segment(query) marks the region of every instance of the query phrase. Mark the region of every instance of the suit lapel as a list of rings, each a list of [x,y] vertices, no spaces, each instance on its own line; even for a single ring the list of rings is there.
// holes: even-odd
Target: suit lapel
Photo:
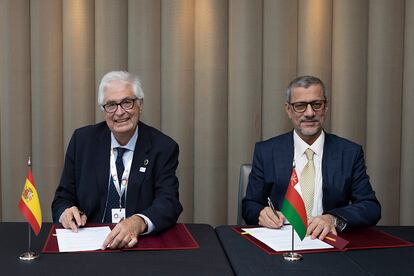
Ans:
[[[138,209],[139,199],[138,201],[136,196],[140,194],[141,186],[143,182],[148,171],[146,171],[148,166],[153,165],[150,163],[154,160],[150,160],[149,154],[152,144],[146,125],[140,122],[139,123],[138,138],[135,147],[128,184],[127,197],[127,216],[133,215],[134,211]]]
[[[339,169],[342,152],[338,151],[335,145],[335,141],[332,135],[326,133],[325,137],[323,157],[322,164],[322,169],[323,185],[322,183],[323,194],[324,194],[331,189],[330,185],[334,185],[334,180],[333,178],[337,173]],[[325,207],[325,201],[323,200],[324,209]],[[325,197],[322,198],[325,199]]]
[[[279,206],[283,200],[284,196],[287,189],[291,175],[294,155],[293,136],[293,132],[288,132],[284,137],[282,143],[275,143],[275,146],[273,148],[273,153],[275,176],[276,190],[274,190],[279,197],[277,201]]]
[[[104,196],[100,196],[100,204],[102,212],[104,211],[107,197],[108,190],[109,172],[109,163],[110,149],[111,141],[109,128],[105,127],[103,131],[97,134],[97,144],[95,158],[95,172],[96,178],[99,194]]]

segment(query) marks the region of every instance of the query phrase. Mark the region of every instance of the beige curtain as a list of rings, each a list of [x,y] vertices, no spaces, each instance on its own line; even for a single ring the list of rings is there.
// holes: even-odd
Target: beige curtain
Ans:
[[[321,77],[328,86],[330,116],[326,126],[327,130],[364,145],[369,175],[383,207],[382,225],[414,225],[414,145],[414,112],[411,105],[414,99],[414,1],[406,0],[135,0],[0,0],[0,208],[2,221],[23,221],[17,206],[26,175],[28,156],[32,157],[34,177],[37,183],[45,221],[51,221],[50,205],[61,174],[66,147],[74,128],[101,121],[103,117],[96,103],[97,86],[103,74],[111,70],[128,70],[141,76],[145,93],[143,120],[173,137],[180,145],[180,163],[178,171],[181,200],[185,209],[179,221],[213,224],[234,224],[236,220],[239,169],[241,164],[251,162],[254,143],[290,130],[291,126],[283,109],[285,99],[284,90],[289,81],[297,75],[312,74]]]

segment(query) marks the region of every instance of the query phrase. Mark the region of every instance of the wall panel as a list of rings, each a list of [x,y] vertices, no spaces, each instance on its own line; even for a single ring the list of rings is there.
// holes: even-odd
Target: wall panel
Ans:
[[[286,87],[291,80],[296,76],[297,54],[298,5],[297,1],[282,1],[264,0],[263,17],[263,86],[262,111],[262,139],[267,139],[278,134],[288,131],[292,128],[291,124],[285,112],[284,105],[286,101],[285,93]]]
[[[328,98],[330,97],[332,69],[332,0],[317,0],[311,1],[303,0],[299,0],[298,13],[298,56],[297,75],[313,75],[319,77],[325,83],[327,90]],[[330,130],[330,109],[328,109],[328,115],[325,124],[325,129]]]
[[[331,105],[331,131],[334,133],[352,140],[365,146],[366,116],[367,78],[367,58],[368,36],[368,1],[362,1],[358,0],[346,1],[339,0],[333,2],[333,31],[332,54],[332,90],[330,99]]]
[[[100,0],[95,2],[95,86],[97,91],[100,81],[107,72],[117,70],[128,70],[128,0]],[[97,123],[103,120],[103,116],[102,112],[96,104],[96,112],[95,119]]]
[[[40,1],[34,1],[30,2],[31,14],[31,105],[32,137],[32,152],[33,172],[40,196],[43,216],[46,218],[51,218],[51,211],[50,207],[56,187],[59,181],[63,163],[62,153],[64,148],[63,141],[63,82],[62,78],[63,72],[62,13],[62,1],[42,0]]]
[[[414,219],[413,204],[411,200],[414,156],[412,117],[413,87],[413,1],[401,0],[157,0],[0,0],[0,192],[2,220],[22,220],[16,207],[26,175],[28,154],[32,156],[34,177],[38,184],[44,219],[50,221],[50,205],[61,174],[66,147],[74,128],[103,120],[103,115],[96,103],[97,87],[104,73],[114,70],[128,70],[140,76],[145,94],[143,121],[163,131],[177,141],[180,147],[179,167],[180,195],[184,208],[180,221],[219,224],[236,222],[240,164],[251,162],[255,143],[290,130],[292,126],[284,111],[286,85],[297,75],[310,74],[319,76],[328,86],[329,113],[326,130],[350,139],[364,146],[369,174],[383,208],[382,224],[412,224]]]
[[[195,96],[194,111],[194,142],[195,146],[194,157],[194,220],[201,223],[207,220],[214,225],[226,224],[227,215],[224,211],[227,207],[227,115],[228,107],[227,78],[228,74],[227,69],[228,6],[225,1],[217,0],[213,1],[207,0],[198,0],[195,4],[195,63],[194,90]]]
[[[63,108],[64,130],[64,149],[62,149],[62,155],[65,152],[71,136],[74,130],[82,126],[94,123],[95,119],[95,108],[97,105],[95,94],[95,71],[94,16],[94,1],[72,0],[65,0],[63,4],[63,99],[64,103]]]
[[[1,177],[0,218],[6,221],[13,220],[22,220],[23,216],[19,214],[16,207],[24,185],[28,158],[31,154],[31,118],[30,55],[30,6],[26,0],[9,0],[0,2],[0,115],[0,155],[1,165],[0,169]]]
[[[228,223],[235,223],[237,212],[237,201],[239,178],[240,164],[251,162],[254,144],[261,139],[261,107],[262,97],[261,93],[262,85],[262,29],[263,7],[262,1],[252,1],[244,0],[242,1],[229,1],[229,85],[228,90],[229,96],[228,101],[228,211]]]
[[[184,209],[180,219],[187,222],[193,220],[194,201],[194,90],[194,1],[190,0],[174,1],[162,1],[161,9],[162,13],[161,58],[161,127],[165,132],[177,141],[180,146],[179,168],[177,172],[180,182],[180,199]]]
[[[128,70],[133,73],[137,74],[140,78],[145,95],[144,102],[144,110],[141,119],[145,122],[157,128],[161,128],[161,102],[160,98],[161,64],[161,4],[160,0],[129,0],[128,9]]]
[[[403,83],[402,106],[401,159],[400,205],[400,223],[403,225],[414,225],[414,201],[411,199],[414,194],[414,187],[413,183],[414,175],[414,148],[413,144],[414,138],[414,123],[413,125],[414,111],[413,107],[414,99],[414,28],[411,27],[414,26],[414,1],[406,1],[405,6],[405,20],[404,27],[405,31],[404,40],[404,76]],[[398,181],[394,181],[393,185],[397,185]]]
[[[371,176],[372,183],[382,204],[382,224],[399,224],[399,198],[400,185],[395,183],[400,183],[401,139],[401,108],[403,65],[404,1],[390,1],[382,0],[370,2],[369,21],[368,64],[367,125],[367,139],[366,146],[368,170]]]

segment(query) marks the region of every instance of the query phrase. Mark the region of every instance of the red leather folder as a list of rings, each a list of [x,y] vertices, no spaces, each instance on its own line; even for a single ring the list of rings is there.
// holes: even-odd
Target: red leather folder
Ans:
[[[349,241],[345,239],[331,233],[328,233],[323,241],[326,243],[331,245],[338,249],[343,250],[349,243]]]
[[[369,227],[371,228],[357,229],[349,232],[341,233],[340,236],[329,235],[328,237],[335,239],[335,242],[325,239],[324,241],[336,247],[336,248],[312,250],[308,250],[294,251],[300,253],[314,253],[319,252],[342,251],[363,249],[378,248],[404,247],[409,246],[414,246],[414,244],[384,232],[374,227]],[[240,234],[244,238],[248,240],[267,253],[271,255],[282,254],[287,251],[276,251],[272,249],[265,244],[248,234],[243,234],[242,228],[249,228],[247,227],[233,227],[233,230]]]
[[[195,249],[200,247],[184,224],[177,224],[172,227],[161,233],[155,236],[140,236],[138,242],[134,247],[126,249],[122,249],[122,251],[132,250],[172,250]],[[59,224],[53,224],[49,232],[48,237],[42,251],[44,253],[59,253],[59,249],[56,235],[56,228],[64,228]],[[113,224],[92,224],[88,225],[87,223],[86,227],[110,226],[111,230],[115,225]],[[109,250],[98,250],[92,252],[108,252],[121,251],[121,250]]]

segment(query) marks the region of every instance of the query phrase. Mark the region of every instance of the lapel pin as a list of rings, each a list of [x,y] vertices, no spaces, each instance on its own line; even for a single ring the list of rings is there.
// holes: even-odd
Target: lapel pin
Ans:
[[[149,162],[148,159],[145,159],[144,162],[144,166],[147,166]]]
[[[141,172],[145,172],[146,170],[146,168],[144,167],[140,167],[139,171]]]

